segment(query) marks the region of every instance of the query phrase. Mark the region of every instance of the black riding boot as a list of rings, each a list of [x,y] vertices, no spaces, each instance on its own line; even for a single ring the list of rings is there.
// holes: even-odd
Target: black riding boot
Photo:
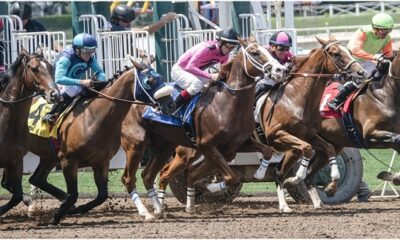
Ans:
[[[53,124],[57,116],[64,111],[74,98],[63,92],[62,97],[63,100],[53,105],[53,106],[50,112],[49,112],[43,117],[43,121],[45,121],[50,124]]]
[[[269,90],[272,86],[264,83],[257,83],[256,86],[255,95],[255,99],[259,99],[265,92]]]
[[[349,82],[344,85],[343,89],[341,89],[337,96],[331,101],[327,104],[328,107],[336,111],[339,106],[346,100],[347,96],[358,88],[356,84],[352,82]]]
[[[176,99],[175,101],[176,109],[178,109],[182,106],[186,104],[190,99],[190,98],[185,99],[180,93],[179,95]]]

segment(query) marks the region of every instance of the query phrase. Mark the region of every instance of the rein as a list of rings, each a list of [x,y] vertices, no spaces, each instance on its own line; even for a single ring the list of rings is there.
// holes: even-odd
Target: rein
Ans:
[[[120,102],[132,104],[143,105],[153,106],[154,107],[158,105],[151,103],[146,103],[138,101],[132,100],[134,101],[130,100],[122,99],[113,97],[96,90],[93,88],[88,88],[88,90],[102,96],[103,97],[108,100],[115,102]]]

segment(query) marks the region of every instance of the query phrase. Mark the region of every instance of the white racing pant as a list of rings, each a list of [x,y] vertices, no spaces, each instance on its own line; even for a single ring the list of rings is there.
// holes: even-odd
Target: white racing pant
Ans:
[[[200,92],[204,89],[204,85],[210,81],[210,79],[197,76],[190,73],[182,69],[178,64],[174,64],[171,71],[171,77],[174,82],[180,87],[187,90],[189,94],[193,96]]]
[[[81,93],[83,89],[82,86],[78,85],[61,85],[59,84],[57,85],[59,89],[61,94],[63,94],[65,92],[68,96],[73,97],[74,97]]]

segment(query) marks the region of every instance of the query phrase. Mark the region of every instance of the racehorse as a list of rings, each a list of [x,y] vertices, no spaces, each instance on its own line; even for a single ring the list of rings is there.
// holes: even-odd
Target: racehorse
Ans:
[[[330,153],[331,161],[336,162],[333,148],[316,136],[321,125],[321,119],[319,115],[319,102],[328,79],[334,77],[334,73],[340,73],[344,76],[351,76],[358,77],[364,75],[364,70],[351,56],[348,50],[339,44],[331,35],[328,42],[316,37],[323,48],[314,49],[308,57],[297,59],[290,78],[279,88],[275,88],[270,94],[262,109],[262,122],[268,145],[272,146],[277,150],[286,153],[280,169],[277,175],[278,183],[279,210],[286,212],[291,211],[284,198],[282,181],[295,161],[303,156],[310,159],[312,155],[312,146],[316,149],[323,149]],[[161,172],[160,179],[160,190],[164,191],[170,177],[174,176],[196,159],[200,155],[181,148],[177,150],[175,157]],[[200,170],[204,173],[212,171],[213,166],[204,161],[202,163],[189,167],[187,185],[191,189],[201,175]],[[314,190],[311,191],[315,194],[311,195],[315,207],[320,208],[320,201]],[[187,201],[186,211],[193,209],[193,203]]]
[[[251,145],[256,144],[250,137],[255,126],[252,112],[255,94],[255,78],[262,75],[267,71],[272,68],[273,77],[278,78],[283,76],[284,69],[269,53],[266,49],[255,43],[247,45],[242,41],[242,45],[237,56],[227,64],[222,66],[221,71],[226,75],[225,82],[220,81],[210,85],[202,94],[193,114],[194,118],[194,127],[196,131],[196,141],[197,150],[207,158],[209,162],[218,168],[228,186],[235,184],[238,179],[228,165],[229,161],[233,159],[238,149],[243,145]],[[126,166],[121,180],[130,194],[139,211],[147,219],[151,217],[139,199],[135,187],[136,180],[135,175],[146,146],[151,150],[151,156],[146,167],[142,173],[143,182],[155,209],[155,214],[160,214],[163,210],[153,186],[154,180],[159,171],[171,156],[176,146],[181,145],[193,148],[182,127],[170,126],[156,122],[152,122],[142,117],[146,109],[141,106],[132,106],[131,112],[124,121],[122,133],[122,146],[126,152],[127,160]],[[266,157],[270,157],[272,153],[271,149],[265,145],[259,144],[260,151]]]
[[[142,104],[144,103],[135,101],[134,94],[135,85],[140,84],[138,77],[145,71],[155,76],[150,70],[146,70],[144,66],[133,61],[135,68],[127,68],[116,77],[100,92],[98,97],[89,99],[77,104],[64,118],[58,130],[58,139],[60,147],[57,157],[53,152],[48,139],[31,134],[30,151],[41,157],[39,165],[29,180],[31,184],[63,201],[60,207],[55,214],[52,224],[57,225],[66,214],[84,213],[101,204],[107,199],[108,195],[107,183],[108,179],[109,162],[119,149],[121,136],[121,125],[132,104]],[[78,187],[77,176],[80,167],[92,167],[98,194],[94,200],[74,208],[73,206],[78,198]],[[56,166],[60,161],[67,187],[67,193],[48,183],[47,178],[50,171]],[[165,98],[169,98],[169,104],[174,102],[170,95],[162,97],[166,104]],[[161,78],[151,78],[158,83],[162,82]],[[153,95],[160,95],[157,90]]]
[[[337,153],[344,147],[371,148],[378,148],[382,149],[391,148],[400,153],[400,98],[399,94],[400,88],[400,54],[397,54],[394,59],[389,65],[388,71],[381,81],[376,81],[370,82],[363,88],[359,94],[356,94],[352,101],[350,111],[354,123],[355,129],[358,134],[356,138],[351,138],[345,129],[341,118],[324,118],[322,122],[322,127],[319,132],[319,135],[334,146]],[[326,165],[326,153],[318,151],[315,157],[319,161],[314,161],[310,169],[310,177],[316,173],[321,168]],[[387,173],[383,172],[378,177],[388,181],[393,180],[396,184],[396,178]]]
[[[4,77],[0,79],[0,167],[4,168],[1,184],[7,190],[12,193],[11,201],[0,207],[0,216],[13,207],[20,203],[23,198],[22,186],[23,158],[28,151],[28,130],[27,121],[32,98],[37,95],[41,95],[50,103],[58,101],[59,93],[52,77],[51,66],[48,61],[44,59],[42,49],[38,48],[34,54],[30,54],[24,49],[21,50],[17,58],[10,67]]]

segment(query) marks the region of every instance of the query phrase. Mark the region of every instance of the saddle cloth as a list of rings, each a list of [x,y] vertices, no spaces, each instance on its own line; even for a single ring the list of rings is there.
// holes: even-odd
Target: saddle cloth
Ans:
[[[327,106],[327,103],[334,99],[335,97],[339,92],[340,87],[340,83],[336,82],[333,82],[327,87],[326,88],[321,99],[320,104],[320,109],[319,107],[321,117],[326,118],[342,118],[344,113],[350,113],[350,106],[352,99],[355,94],[355,92],[351,93],[347,98],[344,103],[340,108],[340,111],[335,111],[331,109]]]

